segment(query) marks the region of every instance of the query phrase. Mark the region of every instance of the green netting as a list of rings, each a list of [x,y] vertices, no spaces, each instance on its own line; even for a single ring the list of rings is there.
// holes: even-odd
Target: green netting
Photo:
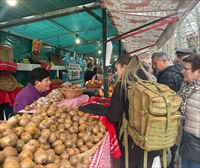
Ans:
[[[10,20],[17,19],[27,16],[35,15],[57,10],[65,8],[69,8],[72,7],[86,4],[95,2],[95,0],[22,0],[18,1],[18,5],[13,8],[7,5],[5,0],[0,0],[0,22],[2,22]]]
[[[78,13],[65,16],[52,19],[53,20],[60,24],[72,32],[87,31],[88,29],[101,27],[101,23],[94,18],[86,12],[80,12],[82,13]],[[95,10],[95,13],[100,14],[101,12],[100,8],[99,10]]]
[[[76,13],[69,15],[51,19],[49,20],[40,21],[24,25],[16,26],[7,29],[5,30],[22,35],[28,37],[41,40],[46,43],[72,50],[80,53],[85,55],[96,56],[98,50],[102,49],[102,45],[98,45],[97,41],[102,41],[102,24],[85,11],[80,13]],[[108,21],[108,37],[116,36],[117,32],[110,21]],[[75,44],[76,34],[80,37],[81,41],[81,45]],[[98,16],[102,17],[102,9],[93,10]],[[117,46],[115,44],[113,49],[117,50]]]
[[[24,25],[17,26],[6,29],[9,30],[11,32],[13,32],[19,34],[23,34],[23,35],[28,37],[40,39],[45,38],[49,36],[56,36],[60,34],[60,33],[64,33],[64,30],[63,30],[59,28],[54,24],[46,20],[45,21],[41,21]]]

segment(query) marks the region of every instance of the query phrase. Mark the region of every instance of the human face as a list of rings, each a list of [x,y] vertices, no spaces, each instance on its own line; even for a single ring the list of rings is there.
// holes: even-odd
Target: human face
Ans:
[[[123,66],[120,64],[115,64],[116,73],[117,73],[119,79],[121,77],[123,72],[124,72],[126,66],[125,65]]]
[[[192,72],[192,67],[191,63],[184,63],[182,73],[183,71],[184,81],[185,81],[189,83],[193,82],[195,80],[199,77],[200,77],[200,70],[195,70],[197,71]]]
[[[161,59],[154,57],[156,58],[153,58],[152,62],[152,66],[155,71],[158,72],[159,72],[165,69],[169,63],[170,62],[166,59]]]
[[[50,88],[50,86],[51,82],[49,77],[48,77],[46,78],[45,78],[41,81],[36,81],[35,84],[36,89],[41,92],[45,92],[49,90]]]

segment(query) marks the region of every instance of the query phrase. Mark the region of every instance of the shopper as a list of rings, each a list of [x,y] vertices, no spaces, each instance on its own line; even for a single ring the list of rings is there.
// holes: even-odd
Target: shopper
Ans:
[[[195,52],[193,49],[181,49],[177,50],[175,54],[176,54],[175,60],[174,61],[174,65],[172,65],[173,69],[175,69],[180,73],[182,72],[183,64],[183,59],[187,57],[191,54]],[[174,168],[176,166],[174,165],[179,163],[176,163],[179,159],[178,158],[179,156],[177,150],[180,145],[180,141],[177,141],[177,142],[174,146],[170,148],[171,150],[171,160],[169,166],[170,168]],[[179,78],[180,82],[178,83],[182,83],[183,81],[183,75],[182,78]],[[177,88],[175,91],[179,90],[181,88]],[[180,129],[182,129],[181,126]]]
[[[174,65],[170,65],[170,61],[168,55],[164,52],[157,52],[152,55],[152,65],[154,69],[158,72],[157,78],[157,82],[160,83],[164,84],[168,86],[173,90],[177,92],[179,89],[181,85],[183,80],[183,76],[181,72],[182,68],[178,66]]]
[[[180,49],[176,51],[176,59],[175,57],[174,63],[177,64],[175,63],[181,64],[181,68],[183,64],[183,59],[187,57],[192,54],[196,53],[197,52],[193,49],[187,48],[189,49]]]
[[[93,68],[92,70],[93,66],[92,63],[88,63],[87,66],[87,68],[84,74],[84,82],[86,82],[93,79],[91,78],[96,74],[93,72]]]
[[[49,76],[49,71],[43,68],[36,68],[32,70],[30,74],[30,83],[27,84],[17,95],[14,102],[13,111],[16,112],[17,112],[25,108],[26,105],[30,105],[31,104],[36,100],[44,95],[46,91],[48,91],[50,87],[51,82]]]
[[[118,75],[118,81],[114,90],[111,101],[109,109],[106,112],[106,116],[109,121],[115,125],[117,136],[118,137],[120,126],[123,116],[124,113],[127,119],[128,117],[128,108],[129,104],[127,95],[128,87],[136,82],[135,78],[140,78],[144,80],[148,80],[147,76],[137,56],[130,57],[126,56],[121,56],[118,60],[115,65],[116,71]],[[132,168],[138,168],[143,167],[143,163],[144,153],[143,149],[142,149],[134,143],[130,137],[128,138],[129,162],[129,167]],[[120,159],[120,167],[123,168],[125,167],[125,151],[123,143],[123,138],[122,138],[118,140],[122,154],[122,156]],[[148,167],[151,167],[154,157],[158,156],[158,152],[149,152],[148,155]]]
[[[183,99],[183,101],[181,107],[181,111],[184,116],[183,132],[181,145],[180,150],[180,154],[182,158],[182,168],[199,168],[200,166],[200,98],[200,55],[194,54],[188,57],[183,59],[184,63],[183,67],[183,71],[184,81],[178,93]]]
[[[93,68],[94,76],[93,75],[92,80],[98,80],[98,75],[99,75],[103,74],[101,72],[101,68],[96,66],[96,67]]]

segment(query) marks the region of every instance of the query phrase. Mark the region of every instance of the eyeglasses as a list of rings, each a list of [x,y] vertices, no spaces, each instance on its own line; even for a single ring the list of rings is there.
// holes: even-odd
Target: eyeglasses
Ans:
[[[190,70],[193,68],[189,68],[183,67],[184,72],[185,71]]]

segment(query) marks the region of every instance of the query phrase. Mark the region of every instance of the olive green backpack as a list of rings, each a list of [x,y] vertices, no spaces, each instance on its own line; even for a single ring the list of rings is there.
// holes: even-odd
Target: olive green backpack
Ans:
[[[148,152],[151,151],[163,150],[163,164],[165,168],[167,167],[167,149],[171,147],[175,144],[181,117],[180,113],[176,110],[178,110],[182,100],[176,93],[167,86],[156,82],[142,81],[138,81],[132,86],[128,88],[128,92],[129,110],[128,114],[130,119],[128,121],[124,116],[120,132],[120,139],[124,133],[125,157],[125,162],[126,168],[128,168],[128,135],[131,137],[135,144],[141,147],[144,151],[144,159],[143,164],[144,168],[147,168],[147,160]]]

